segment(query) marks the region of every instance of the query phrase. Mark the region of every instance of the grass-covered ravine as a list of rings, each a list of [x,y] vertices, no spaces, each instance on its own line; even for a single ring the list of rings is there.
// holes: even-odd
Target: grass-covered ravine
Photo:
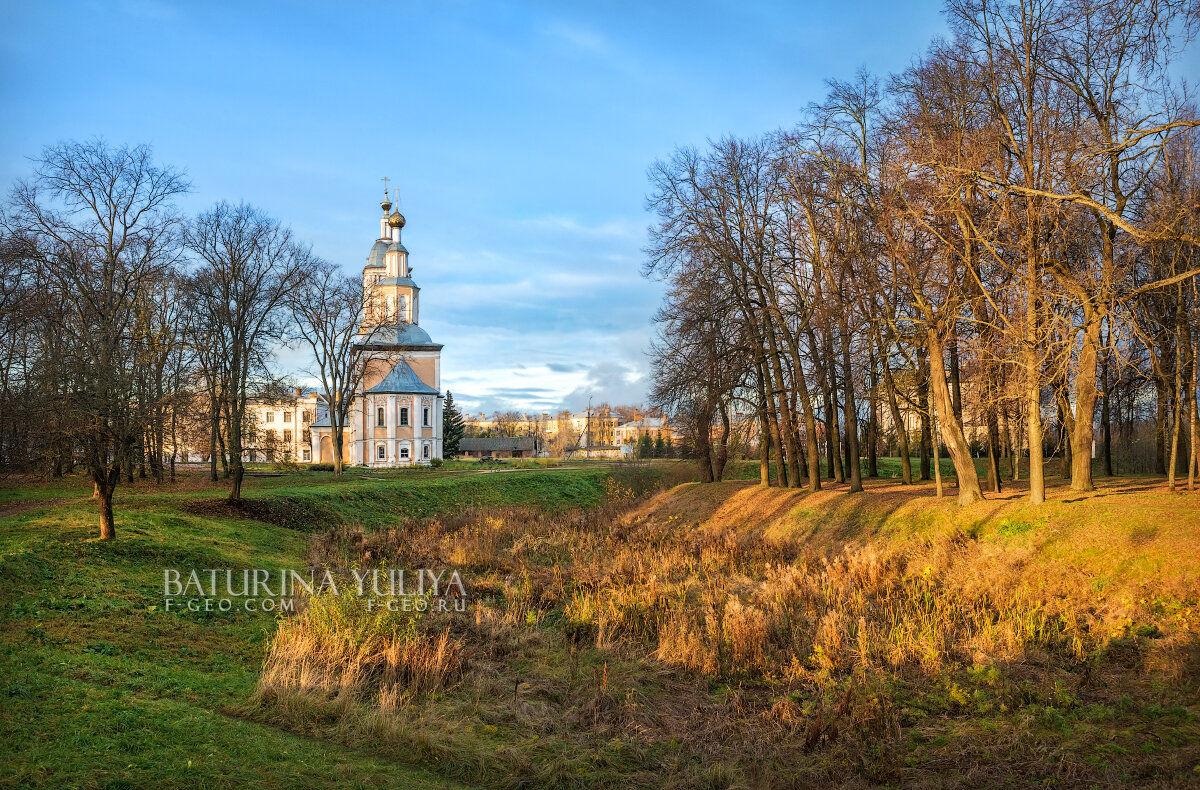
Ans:
[[[175,484],[160,487],[143,480],[119,489],[116,501],[117,539],[98,542],[97,516],[87,478],[4,480],[0,489],[0,787],[326,787],[455,787],[459,783],[414,766],[416,756],[372,753],[372,747],[310,739],[245,717],[247,701],[253,699],[268,641],[278,625],[272,613],[163,611],[164,568],[304,568],[309,532],[338,514],[339,525],[370,525],[483,504],[524,505],[553,512],[601,504],[614,474],[639,486],[651,485],[658,471],[595,466],[581,469],[353,473],[337,482],[329,474],[304,472],[249,480],[246,507],[232,510],[222,502],[226,482],[210,485],[199,470],[182,474]],[[301,502],[312,506],[313,519],[295,516]],[[248,517],[243,510],[261,514],[270,522]]]
[[[338,483],[316,472],[253,480],[244,506],[230,510],[203,481],[185,481],[163,492],[141,483],[118,497],[116,542],[94,541],[94,512],[85,498],[20,511],[33,502],[87,495],[68,484],[26,484],[0,522],[3,622],[0,781],[19,786],[546,787],[1193,786],[1200,774],[1200,494],[1169,495],[1157,480],[1105,479],[1091,496],[1052,487],[1046,505],[1030,509],[1019,487],[965,509],[932,497],[932,486],[870,480],[862,495],[832,485],[818,494],[758,487],[751,481],[691,484],[686,466],[671,464],[493,471],[454,470],[355,475]],[[338,595],[300,596],[294,615],[164,612],[162,568],[317,567],[343,580],[371,569],[452,568],[460,572],[469,596],[463,612],[428,613],[370,605],[347,584]]]

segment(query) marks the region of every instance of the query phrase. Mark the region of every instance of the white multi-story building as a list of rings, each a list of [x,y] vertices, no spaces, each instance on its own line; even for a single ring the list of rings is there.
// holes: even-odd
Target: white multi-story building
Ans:
[[[268,398],[256,397],[248,401],[244,424],[247,428],[243,461],[281,461],[312,462],[311,425],[318,420],[324,404],[315,391],[303,391],[297,388],[291,397]]]

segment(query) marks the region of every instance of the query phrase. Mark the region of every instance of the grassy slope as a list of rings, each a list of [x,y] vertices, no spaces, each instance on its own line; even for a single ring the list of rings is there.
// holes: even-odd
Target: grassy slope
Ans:
[[[825,490],[811,495],[801,490],[765,489],[744,481],[690,487],[658,497],[646,506],[661,517],[675,516],[711,531],[802,543],[815,549],[830,550],[848,542],[887,541],[894,543],[961,532],[992,544],[997,554],[1018,555],[1035,568],[1065,567],[1093,582],[1099,593],[1113,594],[1114,584],[1129,592],[1149,586],[1178,593],[1200,589],[1200,552],[1195,551],[1200,530],[1200,505],[1194,495],[1169,495],[1161,478],[1100,478],[1095,493],[1071,493],[1063,481],[1049,478],[1047,503],[1035,509],[1027,504],[1027,485],[1007,483],[1003,492],[965,509],[954,503],[955,488],[946,486],[944,499],[936,500],[931,482],[905,487],[890,481],[867,481],[864,495],[848,495],[846,486],[825,482]]]
[[[1049,503],[1033,512],[1019,488],[965,510],[933,497],[932,485],[905,487],[873,480],[861,496],[829,484],[820,494],[757,487],[751,483],[685,484],[641,503],[618,523],[537,524],[531,519],[454,532],[453,525],[415,527],[376,557],[410,550],[421,556],[454,556],[472,570],[473,591],[487,590],[460,632],[474,656],[472,674],[461,686],[378,717],[368,693],[362,702],[328,701],[322,694],[272,698],[250,714],[321,738],[381,750],[421,750],[467,781],[546,787],[613,787],[706,786],[864,786],[876,783],[910,786],[1106,786],[1115,782],[1190,786],[1200,771],[1200,705],[1195,694],[1198,573],[1195,538],[1200,531],[1200,497],[1164,495],[1161,480],[1101,480],[1098,493],[1080,497],[1052,478]],[[811,552],[836,554],[855,542],[914,560],[882,572],[887,586],[917,589],[933,565],[932,585],[895,641],[911,655],[905,666],[881,661],[893,641],[872,640],[870,660],[854,665],[858,642],[842,646],[837,670],[824,677],[818,648],[842,640],[827,638],[822,613],[831,601],[867,600],[862,609],[874,621],[887,619],[870,600],[882,590],[839,573],[823,575],[820,559],[801,560],[819,592],[797,600],[796,633],[817,632],[810,646],[804,637],[788,642],[800,665],[738,663],[735,649],[776,640],[777,617],[758,633],[741,621],[704,603],[736,595],[754,611],[768,611],[773,592],[767,565]],[[703,624],[662,654],[663,611],[690,598]],[[838,726],[866,731],[813,749],[805,734],[852,695],[855,702]],[[1040,641],[1034,632],[1056,631],[1059,613],[1088,620],[1082,660],[1053,635]],[[692,674],[674,669],[708,654],[733,668]],[[1029,631],[1014,631],[1027,646],[1009,649],[999,623],[1012,613]],[[990,605],[979,596],[1012,589],[1035,606]],[[957,620],[945,633],[970,637],[960,644],[938,645],[941,632],[920,615]],[[432,721],[441,737],[432,747],[421,738]],[[932,647],[932,658],[912,656]]]
[[[190,479],[164,492],[141,483],[118,494],[118,541],[107,546],[93,541],[95,512],[86,499],[0,518],[0,785],[110,787],[133,786],[326,786],[334,778],[349,786],[445,787],[447,782],[376,753],[363,752],[326,740],[306,738],[221,713],[241,709],[253,691],[272,618],[262,613],[219,616],[160,612],[162,567],[296,567],[304,555],[304,534],[212,508],[198,508],[195,501],[214,497],[204,485]],[[898,543],[957,532],[973,534],[1004,558],[1022,561],[1022,583],[1034,583],[1052,567],[1069,569],[1100,596],[1137,598],[1146,587],[1196,593],[1200,559],[1194,549],[1200,516],[1194,497],[1169,497],[1150,481],[1101,481],[1101,491],[1082,499],[1054,486],[1049,503],[1034,514],[1022,501],[1020,490],[964,510],[931,498],[931,485],[912,489],[871,481],[866,495],[852,497],[836,486],[816,495],[758,487],[742,482],[680,487],[645,504],[647,513],[750,539],[803,542],[816,550],[835,549],[844,542]],[[251,480],[250,511],[302,529],[338,522],[378,524],[402,514],[435,515],[465,504],[530,504],[554,510],[599,502],[605,495],[605,469],[520,471],[472,475],[455,471],[356,475],[337,483],[318,473]],[[0,491],[0,505],[88,494],[86,480],[75,480]],[[1131,719],[1148,734],[1142,748],[1176,728],[1142,716]],[[954,750],[963,741],[938,737],[928,749]]]
[[[164,492],[144,483],[122,489],[117,500],[118,540],[107,544],[94,541],[95,508],[84,498],[0,518],[0,768],[1,785],[108,787],[139,786],[211,786],[318,787],[339,776],[350,786],[447,787],[447,783],[423,771],[331,744],[306,739],[221,713],[244,701],[253,690],[273,616],[262,613],[168,613],[161,610],[163,568],[302,567],[305,539],[300,532],[225,513],[207,513],[195,503],[214,495],[204,484],[190,478]],[[395,473],[334,483],[328,475],[302,474],[251,480],[249,496],[257,506],[286,518],[302,507],[349,522],[374,522],[405,513],[434,514],[463,503],[531,504],[554,509],[597,502],[604,496],[605,470],[599,469],[488,473],[436,472]],[[73,479],[4,490],[0,504],[86,496],[87,480]]]

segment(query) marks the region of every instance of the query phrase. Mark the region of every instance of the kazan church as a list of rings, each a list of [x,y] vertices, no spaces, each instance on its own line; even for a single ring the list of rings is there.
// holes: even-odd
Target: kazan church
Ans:
[[[366,370],[348,412],[343,444],[344,464],[389,467],[427,464],[443,457],[443,395],[440,390],[440,355],[441,349],[419,325],[419,289],[413,279],[408,252],[400,240],[405,218],[384,195],[379,238],[374,242],[363,270],[364,308],[354,346],[366,361]],[[333,463],[332,429],[327,411],[311,425],[312,459],[319,463]]]

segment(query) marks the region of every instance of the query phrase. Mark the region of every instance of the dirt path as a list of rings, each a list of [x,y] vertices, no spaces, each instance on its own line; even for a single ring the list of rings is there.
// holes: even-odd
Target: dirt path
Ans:
[[[33,509],[45,506],[53,505],[71,502],[82,501],[82,498],[68,497],[54,499],[29,502],[22,502],[0,508],[0,518],[4,518],[20,514]]]

